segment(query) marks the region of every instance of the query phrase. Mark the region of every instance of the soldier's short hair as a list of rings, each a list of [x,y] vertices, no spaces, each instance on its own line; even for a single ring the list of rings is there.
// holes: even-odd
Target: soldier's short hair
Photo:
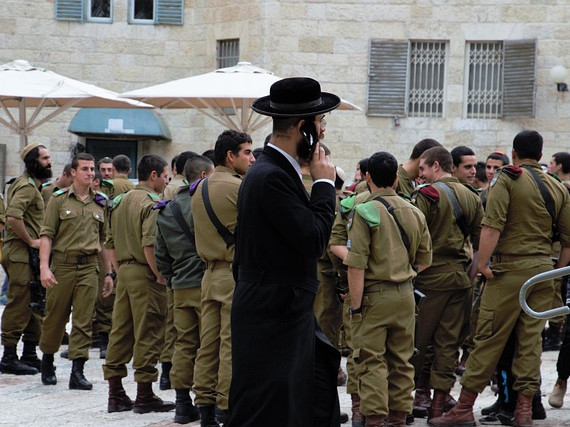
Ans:
[[[214,150],[212,149],[208,149],[201,154],[206,157],[208,157],[213,163],[215,167],[217,165],[215,157]]]
[[[167,162],[161,157],[157,155],[150,154],[142,157],[138,164],[137,168],[138,176],[139,181],[147,181],[154,170],[158,175],[163,173],[164,169],[167,165]]]
[[[508,157],[505,153],[499,151],[495,151],[490,154],[489,155],[486,160],[492,159],[494,160],[498,160],[503,162],[503,166],[509,165],[510,161]]]
[[[112,164],[113,160],[112,158],[108,157],[102,157],[97,163],[97,168],[99,168],[101,164],[105,163],[106,164]]]
[[[66,176],[70,176],[71,174],[71,170],[72,166],[71,163],[69,163],[64,166],[62,173],[66,175]]]
[[[420,159],[424,159],[424,161],[427,165],[431,167],[437,161],[440,167],[443,171],[448,173],[452,173],[452,169],[453,161],[450,152],[441,146],[436,146],[425,151],[420,157]]]
[[[396,179],[398,167],[398,163],[395,157],[391,154],[387,152],[376,152],[368,160],[368,173],[374,184],[378,187],[391,187],[394,183]]]
[[[178,159],[178,155],[175,155],[171,160],[170,166],[172,171],[173,170],[174,170],[176,166],[176,160]],[[177,174],[179,172],[177,168],[176,170]]]
[[[363,180],[365,175],[368,170],[368,166],[369,158],[366,158],[362,159],[358,162],[359,168],[362,178]]]
[[[570,173],[570,153],[566,152],[557,152],[552,156],[554,159],[556,164],[560,164],[562,168],[562,173],[566,174]]]
[[[531,159],[539,161],[542,155],[543,141],[541,134],[533,130],[525,130],[518,133],[513,140],[513,149],[517,154],[518,158],[523,159]]]
[[[206,156],[197,155],[188,159],[184,167],[184,173],[189,183],[193,182],[198,179],[202,171],[207,172],[214,167],[214,163]]]
[[[198,154],[192,151],[186,151],[179,154],[176,161],[176,169],[177,173],[186,175],[184,172],[185,170],[185,165],[188,160],[194,157],[198,156]]]
[[[131,168],[131,162],[129,157],[125,155],[121,154],[120,154],[116,156],[115,156],[112,161],[113,166],[118,173],[123,174],[127,174],[130,172]]]
[[[93,161],[94,163],[94,159],[92,155],[88,153],[77,153],[73,158],[71,162],[71,166],[70,169],[77,169],[80,160],[89,161]]]
[[[97,168],[94,173],[94,180],[99,180],[99,182],[102,182],[103,180],[102,174]]]
[[[423,139],[416,144],[413,149],[410,158],[412,160],[416,160],[420,158],[425,151],[431,148],[441,146],[441,145],[437,140],[429,138],[425,138],[427,139]]]
[[[488,179],[486,173],[486,163],[481,161],[478,161],[476,167],[476,173],[475,177],[479,182],[484,183],[488,182]]]
[[[225,164],[228,151],[232,151],[236,156],[240,149],[240,145],[244,143],[251,143],[252,141],[251,137],[246,133],[233,130],[226,130],[219,135],[215,145],[214,152],[217,165],[223,165]]]
[[[475,154],[472,149],[466,146],[459,146],[454,148],[453,148],[450,153],[452,157],[453,163],[453,165],[457,167],[462,163],[462,159],[460,159],[464,156],[475,156]]]

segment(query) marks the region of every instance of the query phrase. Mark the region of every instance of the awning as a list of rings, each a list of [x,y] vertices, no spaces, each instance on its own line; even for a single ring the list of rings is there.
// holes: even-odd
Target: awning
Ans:
[[[171,134],[166,124],[161,116],[154,111],[149,109],[93,108],[85,108],[79,110],[72,120],[67,131],[82,136],[95,135],[99,137],[104,136],[126,138],[138,138],[162,140],[171,140]]]

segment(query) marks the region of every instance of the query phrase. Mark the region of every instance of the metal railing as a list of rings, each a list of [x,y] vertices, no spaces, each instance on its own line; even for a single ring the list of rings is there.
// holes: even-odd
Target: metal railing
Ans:
[[[532,317],[543,319],[548,319],[570,314],[570,309],[568,306],[564,306],[540,312],[536,312],[529,307],[526,300],[526,295],[529,288],[538,283],[548,280],[568,275],[570,275],[570,266],[565,267],[546,272],[533,276],[524,283],[519,293],[519,301],[522,308],[526,313]]]

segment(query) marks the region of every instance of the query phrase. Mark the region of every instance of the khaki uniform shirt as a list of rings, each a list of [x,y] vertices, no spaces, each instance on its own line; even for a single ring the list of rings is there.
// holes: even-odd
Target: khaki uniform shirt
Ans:
[[[4,199],[2,194],[0,194],[0,222],[1,224],[5,224],[6,220],[5,213],[5,206]]]
[[[535,255],[550,256],[552,245],[552,221],[539,190],[531,174],[523,169],[521,175],[516,179],[511,178],[504,171],[498,174],[489,188],[485,215],[482,224],[502,232],[493,254]],[[554,200],[558,228],[562,247],[570,247],[570,204],[568,191],[564,185],[544,173],[537,162],[528,163],[539,176]]]
[[[234,233],[237,220],[237,196],[243,178],[234,171],[223,166],[216,166],[213,174],[207,179],[208,183],[209,198],[214,212],[220,221],[230,232]],[[196,249],[201,259],[207,262],[218,260],[233,261],[235,245],[228,248],[207,214],[202,196],[202,189],[204,181],[202,181],[197,188],[192,200],[192,211],[194,215],[194,219],[196,234]]]
[[[333,224],[329,245],[342,246],[346,246],[348,238],[347,231],[347,223],[348,216],[353,207],[367,199],[370,194],[367,190],[356,195],[350,196],[340,203],[340,205],[336,212],[335,220]]]
[[[111,226],[106,247],[115,249],[115,258],[119,262],[135,259],[138,263],[147,264],[142,247],[154,245],[156,232],[156,219],[158,211],[152,209],[160,197],[150,188],[139,184],[133,190],[114,200],[111,216]]]
[[[44,201],[46,207],[53,193],[59,189],[56,185],[55,181],[50,182],[42,184],[41,189],[41,194]]]
[[[18,219],[23,220],[27,231],[32,239],[38,239],[40,230],[44,215],[45,204],[39,189],[41,185],[40,181],[32,178],[26,172],[16,179],[9,189],[8,196],[9,202],[6,211],[6,217],[12,217]],[[6,224],[6,235],[4,241],[5,243],[19,238],[13,231],[8,222]]]
[[[171,180],[165,188],[162,195],[162,199],[167,200],[171,200],[175,198],[179,188],[183,186],[188,185],[188,183],[184,176],[180,174],[178,174]]]
[[[96,193],[90,189],[88,197],[83,201],[77,198],[73,186],[65,189],[56,191],[50,199],[46,208],[45,216],[40,235],[52,238],[52,250],[59,254],[88,255],[98,253],[101,249],[100,242],[105,239],[105,209],[106,197],[98,203],[95,199]]]
[[[117,195],[125,193],[135,188],[135,184],[129,180],[126,176],[118,175],[113,180],[113,197],[116,197]]]
[[[411,197],[412,194],[415,188],[414,182],[408,174],[406,170],[404,169],[403,165],[399,165],[397,173],[398,178],[398,182],[396,190],[398,193],[402,193],[406,195]]]
[[[363,192],[368,191],[368,187],[365,179],[359,183],[357,185],[355,188],[354,192],[357,194],[359,194]]]
[[[348,227],[348,253],[344,261],[345,265],[365,270],[365,287],[379,281],[384,281],[400,283],[411,280],[416,276],[416,272],[412,269],[412,264],[430,264],[432,257],[432,249],[429,231],[424,217],[420,210],[407,201],[403,199],[392,189],[383,189],[369,195],[364,202],[356,206],[352,220]],[[410,252],[408,253],[402,239],[401,233],[393,217],[379,201],[371,201],[378,196],[384,198],[394,209],[395,214],[410,240]],[[378,217],[377,223],[373,221],[366,215],[361,214],[360,208],[366,207],[375,209]]]

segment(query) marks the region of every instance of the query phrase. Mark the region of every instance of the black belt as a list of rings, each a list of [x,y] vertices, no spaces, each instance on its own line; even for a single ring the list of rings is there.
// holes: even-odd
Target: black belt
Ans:
[[[55,253],[54,258],[65,263],[72,264],[83,265],[93,263],[98,261],[98,253],[92,254],[73,255],[67,254],[63,254]]]

